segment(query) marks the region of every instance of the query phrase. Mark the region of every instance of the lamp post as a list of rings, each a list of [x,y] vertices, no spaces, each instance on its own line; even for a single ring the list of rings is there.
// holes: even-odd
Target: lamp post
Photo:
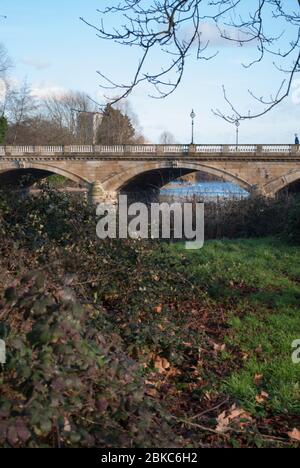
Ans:
[[[196,116],[195,112],[194,111],[193,109],[190,115],[192,122],[192,138],[191,143],[193,146],[194,142],[194,120]]]
[[[239,141],[239,131],[240,123],[239,119],[237,119],[235,120],[236,132],[236,149],[238,149]]]

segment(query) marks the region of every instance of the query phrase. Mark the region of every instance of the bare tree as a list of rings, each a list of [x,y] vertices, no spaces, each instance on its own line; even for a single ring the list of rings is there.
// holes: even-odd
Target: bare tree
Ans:
[[[23,145],[68,145],[73,141],[67,128],[62,128],[52,121],[46,118],[41,113],[27,120],[23,121],[18,125],[17,134],[17,142]],[[10,122],[6,135],[6,144],[13,144],[16,130],[14,124]]]
[[[77,143],[80,144],[92,143],[93,133],[93,128],[87,127],[88,123],[86,116],[90,116],[89,111],[91,104],[85,93],[73,92],[66,93],[62,96],[58,96],[40,100],[34,97],[28,84],[26,83],[19,89],[12,89],[9,93],[7,108],[7,114],[9,118],[9,124],[6,140],[7,144],[15,144],[19,143],[31,145],[56,145]]]
[[[92,138],[91,132],[89,114],[93,114],[95,111],[95,107],[92,103],[87,94],[80,92],[69,91],[63,95],[49,97],[43,101],[43,106],[45,110],[45,114],[49,120],[56,124],[59,128],[68,130],[70,137],[73,142],[84,143],[89,143],[92,141],[88,141]]]
[[[8,72],[9,70],[12,66],[12,62],[8,54],[6,48],[2,45],[4,44],[0,44],[0,115],[3,117],[6,109],[7,100],[8,82]]]
[[[167,131],[164,131],[160,136],[159,140],[161,144],[167,145],[168,144],[174,144],[175,142],[175,138],[173,134]]]
[[[210,60],[219,52],[209,51],[210,41],[203,32],[207,26],[214,28],[214,35],[218,35],[219,40],[235,43],[240,46],[252,45],[256,48],[257,56],[243,66],[247,68],[262,62],[269,57],[273,59],[275,69],[285,75],[273,94],[269,98],[257,97],[252,90],[248,92],[263,106],[260,111],[251,115],[242,113],[230,102],[224,88],[224,95],[234,115],[226,115],[218,110],[214,112],[230,122],[261,116],[272,109],[289,95],[295,74],[299,73],[300,17],[299,10],[300,0],[172,0],[114,0],[100,12],[101,20],[99,26],[80,18],[87,24],[96,30],[98,37],[131,47],[135,46],[141,48],[141,56],[131,81],[128,85],[120,84],[98,71],[104,81],[102,87],[111,90],[121,90],[121,95],[118,100],[128,96],[135,87],[144,82],[150,83],[156,90],[155,97],[161,98],[173,93],[182,80],[188,55],[193,54],[200,60]],[[165,55],[164,67],[150,71],[153,66],[152,55],[157,52]],[[107,30],[103,20],[107,17],[114,26],[111,31]]]
[[[38,109],[38,104],[36,100],[32,94],[31,88],[26,80],[25,80],[19,88],[9,89],[7,93],[7,99],[6,110],[10,124],[14,127],[14,135],[12,139],[12,145],[17,143],[19,129],[22,124],[32,118],[36,113]]]
[[[12,64],[12,62],[4,45],[0,43],[0,77],[2,78],[6,76],[7,71],[11,68]]]

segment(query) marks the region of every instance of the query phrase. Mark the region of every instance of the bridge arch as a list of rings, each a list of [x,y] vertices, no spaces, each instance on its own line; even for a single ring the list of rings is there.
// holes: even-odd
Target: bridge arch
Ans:
[[[131,188],[141,186],[141,182],[146,182],[145,188],[153,186],[152,187],[160,188],[166,184],[166,180],[162,175],[173,174],[172,180],[173,180],[183,175],[196,172],[203,172],[217,177],[237,185],[249,192],[252,192],[252,187],[248,182],[241,178],[224,170],[209,166],[201,163],[182,160],[180,161],[176,161],[176,165],[170,161],[166,163],[158,162],[149,162],[138,165],[113,176],[105,180],[102,185],[105,191],[118,193],[124,191],[129,187]]]
[[[272,180],[264,186],[264,193],[269,196],[274,196],[276,195],[282,190],[295,182],[300,180],[300,169],[292,171],[291,171],[286,174],[283,175]]]
[[[59,175],[64,177],[74,182],[79,185],[89,188],[91,184],[87,179],[64,168],[60,168],[55,166],[51,164],[37,163],[19,162],[13,165],[9,164],[0,164],[0,187],[1,185],[1,179],[3,180],[5,186],[5,181],[9,173],[12,177],[18,174],[22,177],[22,174],[28,174],[32,173],[33,177],[35,175],[37,180],[44,178],[51,175]]]

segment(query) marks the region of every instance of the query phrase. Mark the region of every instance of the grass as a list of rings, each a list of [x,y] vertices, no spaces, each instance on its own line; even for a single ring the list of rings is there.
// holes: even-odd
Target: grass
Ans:
[[[255,415],[260,415],[270,411],[276,414],[287,412],[300,415],[300,366],[292,363],[292,342],[300,337],[300,249],[294,246],[286,245],[274,239],[254,239],[256,240],[217,241],[207,242],[203,249],[197,252],[184,252],[190,263],[186,271],[191,280],[205,285],[209,295],[217,303],[224,302],[229,313],[229,331],[225,339],[228,349],[233,350],[226,353],[225,360],[235,360],[238,353],[244,357],[241,367],[233,372],[220,386],[223,391],[236,399],[238,403]],[[262,391],[269,395],[264,402],[258,403],[256,398]],[[176,254],[183,249],[180,245],[174,248]],[[255,376],[259,376],[259,382],[256,381]]]
[[[299,317],[295,311],[290,310],[283,313],[277,313],[270,317],[257,317],[254,313],[241,320],[232,319],[232,336],[227,343],[239,347],[245,355],[250,355],[243,368],[231,375],[229,379],[223,384],[224,391],[237,398],[245,408],[250,410],[252,414],[261,413],[265,408],[277,413],[291,412],[295,414],[300,414],[300,366],[293,364],[291,357],[292,351],[291,344],[295,338],[300,336]],[[256,401],[258,389],[266,392],[269,396],[263,409]],[[262,375],[262,381],[258,387],[255,383],[255,375]]]

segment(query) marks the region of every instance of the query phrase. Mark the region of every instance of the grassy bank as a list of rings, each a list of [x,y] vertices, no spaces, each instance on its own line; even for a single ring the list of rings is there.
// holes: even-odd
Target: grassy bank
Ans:
[[[300,262],[300,252],[298,247],[292,247],[274,239],[259,239],[253,240],[208,242],[202,251],[186,255],[192,258],[192,265],[188,274],[193,281],[201,282],[212,299],[218,304],[223,303],[227,311],[229,330],[224,340],[227,350],[223,354],[224,361],[237,358],[236,352],[242,356],[243,364],[222,383],[221,388],[237,399],[242,406],[257,415],[263,415],[269,410],[279,413],[293,412],[300,415],[300,367],[292,363],[291,354],[291,343],[300,337]],[[268,394],[263,402],[257,402],[260,390]]]
[[[216,447],[297,446],[300,410],[300,366],[292,363],[292,342],[300,337],[300,266],[300,248],[272,238],[262,239],[207,242],[201,251],[186,251],[182,245],[132,241],[100,241],[96,239],[94,214],[78,201],[71,201],[68,196],[49,191],[31,200],[1,200],[0,313],[0,338],[5,339],[8,353],[7,364],[0,370],[0,445],[7,447],[32,446],[121,447]]]

